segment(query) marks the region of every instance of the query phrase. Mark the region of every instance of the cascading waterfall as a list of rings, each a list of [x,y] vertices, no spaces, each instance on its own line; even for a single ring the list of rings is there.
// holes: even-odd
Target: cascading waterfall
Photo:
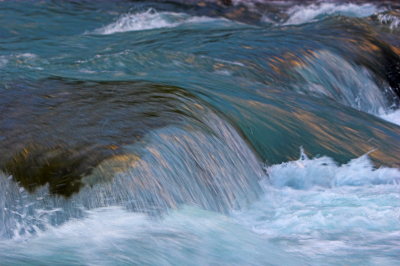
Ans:
[[[0,1],[0,264],[9,265],[343,265],[398,265],[400,233],[400,155],[400,71],[399,5],[394,1],[381,2],[255,1],[186,1],[67,1]]]

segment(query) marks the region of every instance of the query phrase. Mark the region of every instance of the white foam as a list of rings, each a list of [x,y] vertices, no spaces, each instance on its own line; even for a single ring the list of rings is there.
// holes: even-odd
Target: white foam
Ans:
[[[1,69],[6,66],[9,61],[9,60],[4,57],[6,56],[0,56],[0,69]]]
[[[380,112],[379,117],[394,124],[399,125],[400,125],[400,109],[397,109],[399,110],[384,112],[386,111],[380,110]]]
[[[265,179],[262,183],[266,192],[264,197],[247,209],[232,212],[232,216],[248,228],[262,235],[288,251],[310,257],[309,261],[314,265],[381,265],[378,261],[390,262],[389,265],[398,265],[400,248],[398,244],[400,240],[400,198],[399,193],[400,169],[382,167],[375,170],[366,154],[339,167],[333,159],[326,157],[308,159],[302,151],[300,159],[296,161],[266,167],[271,180]],[[377,253],[381,259],[376,261]]]
[[[223,60],[221,59],[213,58],[205,56],[201,56],[201,57],[214,59],[214,60],[225,63],[233,65],[242,66],[240,67],[244,67],[246,66],[242,63],[234,61]]]
[[[377,17],[380,23],[385,24],[390,24],[390,29],[398,28],[398,27],[400,24],[400,18],[397,16],[390,14],[379,14]]]
[[[383,167],[375,169],[367,154],[352,160],[348,163],[340,166],[331,158],[325,156],[318,158],[309,159],[301,149],[301,155],[299,160],[271,166],[265,168],[269,176],[269,180],[274,188],[282,188],[286,186],[298,189],[310,189],[316,186],[327,188],[346,186],[355,186],[395,184],[400,184],[400,169]]]
[[[212,22],[220,20],[221,21],[229,21],[225,19],[218,19],[202,16],[198,17],[194,17],[187,14],[182,13],[164,12],[157,12],[153,9],[150,9],[145,12],[133,14],[126,14],[122,16],[112,23],[96,30],[92,33],[99,34],[104,34],[104,35],[117,33],[122,32],[136,31],[156,29],[163,28],[169,28],[176,27],[182,24],[187,23],[194,23],[192,24]]]
[[[24,54],[20,54],[16,55],[16,58],[23,58],[32,59],[37,57],[37,55],[30,53],[22,53]]]
[[[306,6],[301,5],[290,8],[287,12],[290,17],[284,24],[287,25],[296,25],[311,22],[317,20],[321,16],[343,15],[351,17],[366,17],[372,15],[377,9],[376,5],[370,4],[365,4],[359,5],[350,3],[348,4],[322,3],[320,4],[313,4]]]
[[[202,210],[197,206],[187,206],[169,213],[164,219],[153,221],[147,216],[139,213],[130,213],[119,207],[98,208],[89,211],[80,219],[71,219],[60,226],[51,226],[28,239],[1,240],[0,248],[3,264],[17,264],[28,258],[32,262],[62,262],[71,265],[157,264],[168,265],[187,265],[194,261],[199,264],[276,265],[298,264],[306,265],[297,258],[303,258],[312,265],[399,265],[400,217],[400,170],[386,167],[374,168],[367,155],[362,156],[340,166],[330,157],[322,157],[309,159],[302,150],[299,160],[265,167],[270,179],[264,178],[261,182],[266,194],[247,208],[231,211],[230,217]],[[221,136],[232,134],[222,129]],[[11,184],[7,191],[19,188]],[[233,150],[242,149],[231,144]],[[52,212],[65,212],[57,208]],[[2,194],[2,204],[7,196]],[[2,186],[9,184],[3,181]]]
[[[219,70],[215,71],[215,73],[220,75],[227,76],[232,76],[232,73],[228,70]]]
[[[196,207],[186,207],[182,210],[172,212],[161,221],[153,221],[143,214],[130,213],[118,207],[96,209],[89,212],[89,216],[81,220],[72,220],[57,228],[52,228],[41,235],[26,242],[0,241],[0,248],[2,256],[2,263],[9,265],[14,264],[21,264],[27,257],[32,265],[36,263],[43,265],[173,265],[286,265],[298,260],[281,251],[252,232],[239,225],[231,218],[215,213],[204,211]]]

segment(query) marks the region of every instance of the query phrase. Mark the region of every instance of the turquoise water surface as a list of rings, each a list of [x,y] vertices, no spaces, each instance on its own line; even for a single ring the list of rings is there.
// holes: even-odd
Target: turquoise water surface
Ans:
[[[398,265],[400,261],[400,115],[399,106],[400,84],[400,4],[385,2],[245,1],[177,1],[0,1],[0,264],[5,265]]]

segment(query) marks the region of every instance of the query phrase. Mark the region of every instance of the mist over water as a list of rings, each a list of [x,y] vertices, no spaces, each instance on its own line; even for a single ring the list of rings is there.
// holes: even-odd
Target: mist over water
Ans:
[[[400,249],[400,112],[400,35],[399,30],[400,6],[395,2],[235,1],[58,1],[0,1],[0,264],[11,265],[398,265]]]

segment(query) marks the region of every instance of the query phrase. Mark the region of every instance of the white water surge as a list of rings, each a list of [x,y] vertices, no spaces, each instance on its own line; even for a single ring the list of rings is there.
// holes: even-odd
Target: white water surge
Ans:
[[[312,22],[328,16],[337,15],[343,15],[349,17],[366,17],[372,15],[377,9],[376,5],[370,4],[365,4],[359,5],[350,3],[348,4],[324,3],[319,4],[313,4],[306,6],[299,5],[291,8],[287,11],[289,18],[284,24],[287,25],[294,25]]]
[[[262,182],[266,191],[265,197],[246,210],[234,212],[233,217],[250,229],[294,254],[302,254],[312,258],[314,265],[397,265],[400,261],[398,256],[400,249],[398,244],[400,240],[400,169],[382,167],[376,170],[367,155],[352,160],[348,163],[340,166],[328,157],[310,159],[302,152],[300,159],[296,161],[270,166],[265,168],[270,177]]]
[[[253,204],[241,210],[232,211],[228,216],[202,210],[197,206],[187,206],[171,212],[160,219],[150,219],[147,215],[128,211],[120,207],[96,208],[92,210],[83,210],[83,216],[72,219],[58,226],[53,226],[48,222],[45,230],[38,230],[36,234],[28,238],[1,241],[2,261],[8,265],[30,265],[34,264],[49,265],[59,262],[75,265],[113,265],[117,264],[148,265],[227,265],[335,265],[339,264],[354,265],[398,265],[400,233],[400,170],[386,167],[374,168],[367,154],[340,166],[328,157],[310,159],[302,152],[299,160],[265,167],[269,178],[265,177],[260,183],[263,187],[265,195]],[[63,208],[52,211],[64,212]]]
[[[221,18],[212,18],[204,16],[191,16],[187,14],[183,13],[165,12],[158,12],[153,9],[148,9],[147,11],[139,13],[131,14],[126,14],[119,17],[116,21],[98,29],[97,29],[92,33],[99,34],[112,34],[122,32],[136,31],[156,29],[163,28],[171,28],[176,27],[183,24],[194,24],[203,23],[218,22],[229,23],[229,20]]]
[[[379,117],[394,124],[399,125],[400,125],[400,111],[398,108],[397,110],[391,111],[386,111],[380,110],[380,112]]]

